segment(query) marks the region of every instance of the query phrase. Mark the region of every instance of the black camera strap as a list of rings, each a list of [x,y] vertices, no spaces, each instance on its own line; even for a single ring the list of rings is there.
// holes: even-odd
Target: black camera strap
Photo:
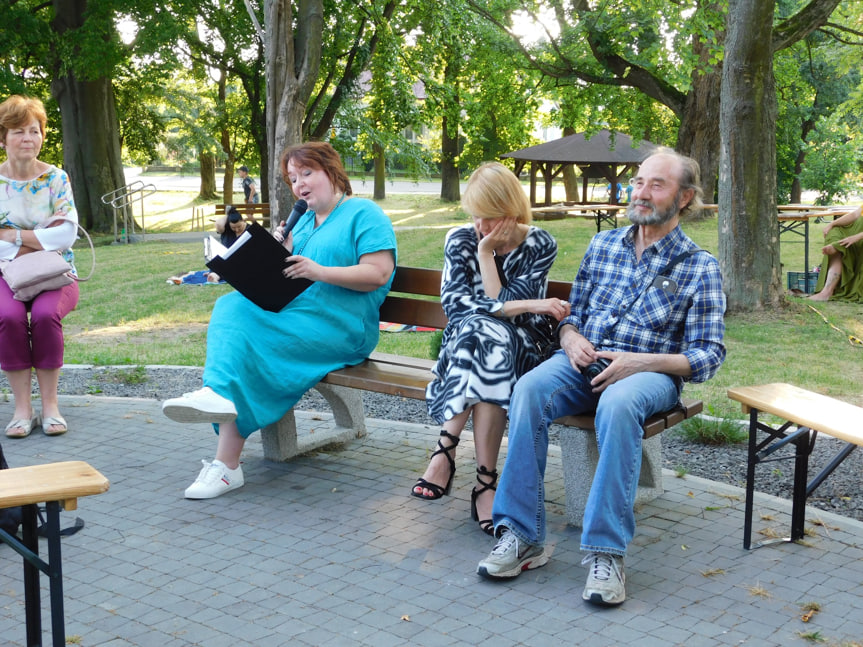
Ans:
[[[622,319],[628,311],[643,295],[649,287],[657,287],[673,294],[676,290],[677,284],[668,277],[673,268],[682,261],[704,250],[699,248],[677,254],[659,271],[652,281],[643,286],[641,290],[636,297],[620,312],[617,320],[614,325]],[[613,326],[606,330],[606,336]]]

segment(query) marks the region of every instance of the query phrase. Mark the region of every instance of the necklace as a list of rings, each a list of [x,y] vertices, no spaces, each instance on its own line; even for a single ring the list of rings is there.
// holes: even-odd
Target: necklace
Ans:
[[[345,198],[346,194],[344,191],[334,207],[333,208],[329,213],[328,216],[332,214],[341,204]]]
[[[315,226],[312,232],[303,244],[299,251],[293,253],[296,255],[301,255],[306,246],[310,240],[324,224],[342,203],[346,196],[346,192],[343,192],[342,195],[336,204],[326,217],[324,221],[321,225]]]

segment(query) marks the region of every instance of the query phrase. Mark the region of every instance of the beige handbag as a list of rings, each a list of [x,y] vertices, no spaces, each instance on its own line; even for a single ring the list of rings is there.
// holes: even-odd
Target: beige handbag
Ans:
[[[2,267],[2,275],[14,294],[15,299],[21,301],[30,301],[43,291],[59,289],[76,281],[85,281],[89,279],[95,268],[95,254],[92,241],[86,231],[79,225],[80,230],[85,234],[93,252],[93,265],[89,274],[85,279],[73,275],[71,266],[58,251],[41,250],[21,255],[12,260],[5,263]]]

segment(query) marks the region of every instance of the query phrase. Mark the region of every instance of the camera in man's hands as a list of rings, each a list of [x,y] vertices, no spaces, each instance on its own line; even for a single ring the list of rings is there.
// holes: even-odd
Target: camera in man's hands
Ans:
[[[580,372],[586,377],[588,381],[592,381],[595,378],[606,368],[611,364],[611,360],[606,358],[598,358],[597,360],[586,366],[580,368]]]

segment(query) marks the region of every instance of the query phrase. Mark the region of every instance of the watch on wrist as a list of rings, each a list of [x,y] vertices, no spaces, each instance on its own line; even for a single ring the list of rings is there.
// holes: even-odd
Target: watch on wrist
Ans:
[[[23,243],[22,242],[22,238],[20,229],[16,229],[16,233],[15,244],[17,247],[21,247]]]

